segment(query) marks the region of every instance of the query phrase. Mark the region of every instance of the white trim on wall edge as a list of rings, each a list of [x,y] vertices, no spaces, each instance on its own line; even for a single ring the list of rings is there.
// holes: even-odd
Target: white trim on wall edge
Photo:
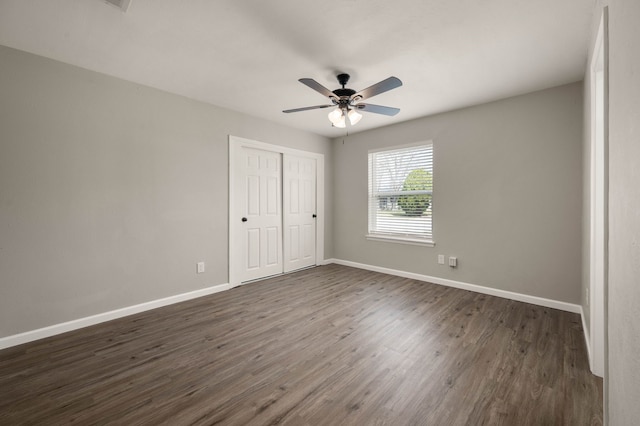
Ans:
[[[180,294],[135,305],[65,322],[5,337],[0,338],[0,350],[37,340],[71,331],[138,313],[165,306],[201,297],[230,289],[232,287],[227,283]]]
[[[503,290],[462,282],[430,276],[398,270],[381,267],[349,261],[338,259],[326,259],[324,264],[328,264],[332,263],[398,276],[456,288],[499,297],[532,304],[574,313],[582,314],[580,305],[534,296]]]
[[[590,335],[586,326],[584,311],[583,307],[581,305],[580,307],[580,313],[582,321],[583,334],[585,338],[585,346],[586,346],[589,363],[590,367],[592,364],[592,355]]]

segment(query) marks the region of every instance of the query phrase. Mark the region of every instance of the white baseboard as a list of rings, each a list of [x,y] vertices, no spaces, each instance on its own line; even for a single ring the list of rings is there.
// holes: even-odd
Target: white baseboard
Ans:
[[[164,306],[212,294],[233,288],[226,283],[202,289],[164,298],[98,314],[18,334],[0,338],[0,349],[7,348],[63,333]],[[509,299],[581,314],[589,358],[591,359],[591,353],[585,320],[581,306],[574,304],[533,296],[467,283],[409,272],[338,259],[326,259],[320,264],[325,265],[333,263],[427,282]]]
[[[534,296],[503,290],[462,282],[441,278],[376,266],[338,259],[326,259],[325,264],[333,263],[353,267],[417,280],[475,292],[528,303],[569,312],[581,314],[581,307],[580,305]]]
[[[231,288],[230,284],[221,284],[215,286],[180,294],[135,305],[102,313],[86,317],[33,330],[18,334],[0,338],[0,349],[11,347],[48,337],[67,332],[115,319],[180,302],[189,300],[223,291]]]

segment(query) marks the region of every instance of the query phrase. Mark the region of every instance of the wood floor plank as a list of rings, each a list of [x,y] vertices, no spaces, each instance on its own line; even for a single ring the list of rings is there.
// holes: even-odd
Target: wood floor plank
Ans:
[[[248,284],[232,290],[165,307],[0,351],[0,425],[54,424],[203,425],[592,425],[602,424],[602,381],[590,374],[579,315],[485,295],[338,265],[328,265]]]

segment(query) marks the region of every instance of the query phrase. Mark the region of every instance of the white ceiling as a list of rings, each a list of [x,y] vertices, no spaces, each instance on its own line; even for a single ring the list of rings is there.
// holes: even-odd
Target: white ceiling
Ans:
[[[349,87],[358,91],[392,75],[402,79],[404,86],[366,101],[402,109],[395,117],[364,113],[363,119],[350,133],[580,80],[586,63],[589,25],[593,0],[166,0],[133,0],[126,14],[101,0],[0,0],[0,44],[54,59],[322,135],[333,137],[345,134],[345,130],[332,128],[327,118],[328,109],[283,114],[281,110],[325,103],[326,98],[296,81],[303,77],[312,78],[332,90],[339,87],[334,75],[344,71],[352,75]]]

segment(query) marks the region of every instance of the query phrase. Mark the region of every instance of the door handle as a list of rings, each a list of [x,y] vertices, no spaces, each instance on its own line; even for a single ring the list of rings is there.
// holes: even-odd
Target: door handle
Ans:
[[[317,215],[315,214],[312,215],[313,218],[317,218]]]
[[[247,222],[249,220],[245,217],[242,217],[241,221],[243,222]]]

